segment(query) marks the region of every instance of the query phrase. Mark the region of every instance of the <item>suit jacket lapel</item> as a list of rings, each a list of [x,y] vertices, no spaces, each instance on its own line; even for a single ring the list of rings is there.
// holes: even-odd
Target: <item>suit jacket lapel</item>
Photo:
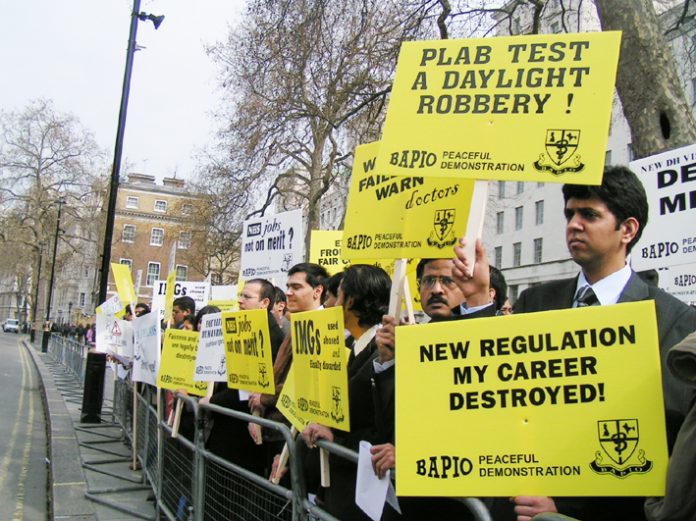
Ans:
[[[646,283],[634,272],[632,272],[631,277],[622,291],[618,300],[618,303],[629,302],[634,302],[648,299],[650,296],[649,289]]]

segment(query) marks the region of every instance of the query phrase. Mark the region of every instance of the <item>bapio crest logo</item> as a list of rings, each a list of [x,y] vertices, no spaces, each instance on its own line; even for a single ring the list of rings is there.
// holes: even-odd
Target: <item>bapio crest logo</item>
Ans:
[[[590,463],[591,470],[599,474],[611,474],[619,478],[623,478],[634,473],[648,473],[653,467],[652,461],[646,459],[644,451],[637,448],[639,444],[639,427],[637,419],[615,419],[597,421],[598,429],[598,440],[602,450],[595,453],[595,460]],[[607,460],[604,455],[609,456]]]
[[[340,423],[345,420],[345,416],[343,411],[342,400],[342,395],[340,387],[334,386],[332,388],[332,399],[334,403],[334,406],[331,411],[331,417],[335,422]]]
[[[433,230],[427,240],[428,245],[435,247],[442,248],[448,247],[454,245],[457,240],[453,232],[453,228],[455,221],[456,213],[456,209],[444,209],[435,211],[433,223]]]
[[[561,175],[567,173],[576,173],[582,171],[585,165],[580,161],[581,157],[576,153],[580,140],[580,130],[558,129],[549,129],[546,133],[545,147],[546,153],[540,154],[539,159],[534,163],[534,167],[541,172],[549,172],[555,175]]]

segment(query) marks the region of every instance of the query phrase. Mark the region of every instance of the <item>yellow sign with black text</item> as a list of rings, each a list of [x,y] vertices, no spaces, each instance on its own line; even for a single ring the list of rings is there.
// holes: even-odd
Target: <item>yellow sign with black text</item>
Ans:
[[[661,496],[665,491],[667,452],[659,354],[654,301],[631,303],[401,327],[396,329],[396,440],[399,495],[434,496]]]
[[[475,39],[414,41],[402,43],[385,123],[376,171],[383,175],[441,177],[492,180],[536,181],[587,184],[601,184],[610,121],[621,36],[619,31],[573,34],[543,34]]]
[[[227,386],[231,388],[268,394],[273,394],[275,387],[273,368],[272,352],[268,322],[268,311],[264,309],[248,310],[222,313],[222,326],[225,350],[227,374]]]
[[[131,275],[131,271],[128,265],[117,263],[111,263],[111,267],[116,285],[118,294],[122,303],[134,305],[137,301],[137,299]]]
[[[174,391],[185,389],[189,395],[203,396],[206,394],[209,382],[197,382],[193,380],[199,337],[199,332],[168,328],[165,332],[158,377],[158,387]]]
[[[414,177],[397,177],[385,175],[385,171],[374,167],[383,147],[378,141],[356,147],[342,242],[342,258],[354,262],[365,259],[431,258],[453,257],[452,249],[459,238],[465,235],[474,182],[463,179],[445,179]]]
[[[308,423],[312,422],[345,431],[350,429],[347,360],[344,333],[343,311],[341,307],[332,307],[327,309],[293,314],[291,318],[293,358],[291,369],[278,401],[277,407],[290,422],[300,430]]]
[[[343,260],[341,253],[342,248],[341,241],[343,233],[341,230],[311,230],[311,236],[309,262],[321,265],[332,275],[341,271],[351,264],[348,260]]]

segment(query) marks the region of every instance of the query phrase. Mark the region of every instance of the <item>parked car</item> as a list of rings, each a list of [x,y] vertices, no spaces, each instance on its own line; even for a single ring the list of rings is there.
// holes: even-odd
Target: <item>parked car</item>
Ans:
[[[3,332],[10,332],[19,333],[19,321],[16,319],[9,318],[4,321],[3,326]]]

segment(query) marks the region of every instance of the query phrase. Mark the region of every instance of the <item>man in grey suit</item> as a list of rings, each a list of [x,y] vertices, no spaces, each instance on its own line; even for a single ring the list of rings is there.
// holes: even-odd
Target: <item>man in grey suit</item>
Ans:
[[[635,174],[625,167],[615,166],[606,168],[601,186],[563,185],[566,223],[566,242],[572,258],[581,268],[581,274],[571,279],[556,281],[527,289],[520,296],[514,307],[515,314],[592,305],[604,305],[653,299],[655,301],[665,407],[668,427],[668,438],[675,435],[685,416],[694,397],[693,390],[671,376],[666,363],[668,350],[696,328],[696,309],[690,307],[663,291],[647,284],[633,271],[628,263],[631,248],[639,239],[648,219],[648,204],[643,186]],[[644,519],[641,498],[546,498],[525,496],[515,498],[515,511],[518,521],[525,521],[540,512],[556,511],[585,520],[614,519]]]

